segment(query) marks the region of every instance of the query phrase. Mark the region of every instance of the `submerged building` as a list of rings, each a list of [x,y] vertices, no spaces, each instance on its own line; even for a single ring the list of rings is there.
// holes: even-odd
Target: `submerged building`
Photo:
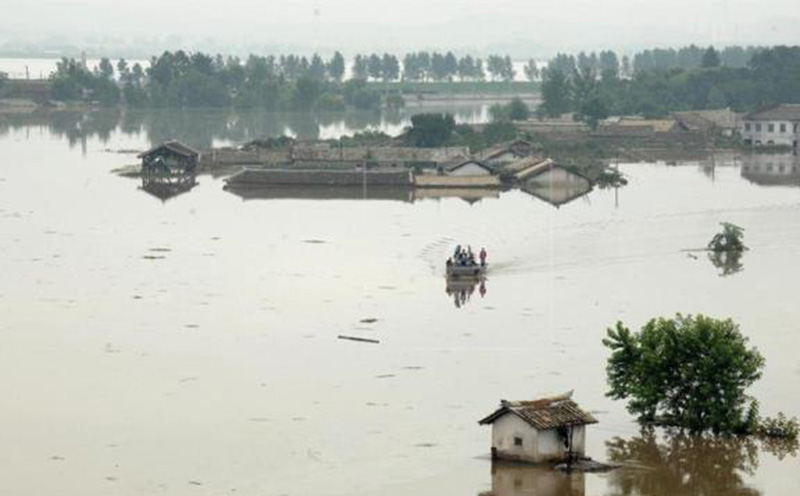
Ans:
[[[492,425],[492,458],[533,463],[555,463],[577,459],[585,456],[586,426],[598,422],[592,415],[582,410],[571,398],[572,393],[530,401],[501,401],[501,406],[490,415],[479,421],[479,425]]]
[[[743,117],[740,131],[745,144],[756,146],[787,146],[797,149],[800,138],[800,104],[782,104],[766,110],[751,112]]]

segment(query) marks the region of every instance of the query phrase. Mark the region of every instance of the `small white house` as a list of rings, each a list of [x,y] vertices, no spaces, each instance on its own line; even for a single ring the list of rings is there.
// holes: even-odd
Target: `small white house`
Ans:
[[[492,425],[492,458],[534,463],[554,463],[584,457],[585,453],[586,425],[597,423],[596,419],[590,414],[580,409],[569,394],[530,401],[510,401],[502,400],[500,408],[485,418],[479,421],[479,425]]]
[[[782,104],[769,109],[748,114],[742,119],[741,133],[744,143],[754,146],[770,146],[777,145],[798,148],[798,140],[800,140],[800,104]]]

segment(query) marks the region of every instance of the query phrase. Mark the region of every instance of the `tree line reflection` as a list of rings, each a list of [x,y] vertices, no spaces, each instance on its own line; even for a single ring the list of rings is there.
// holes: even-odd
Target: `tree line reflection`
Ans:
[[[758,470],[761,454],[767,454],[782,459],[796,456],[798,448],[797,441],[758,440],[752,437],[722,437],[695,435],[682,431],[658,431],[646,428],[639,435],[627,439],[616,437],[606,442],[607,461],[622,466],[602,476],[612,494],[622,496],[695,496],[699,495],[760,496],[762,492],[748,484],[748,480]],[[479,496],[586,496],[586,479],[594,474],[574,473],[569,474],[543,467],[502,462],[494,462],[491,471],[492,491],[481,492]]]
[[[202,109],[168,110],[142,110],[108,109],[87,111],[79,110],[58,110],[0,116],[0,137],[14,130],[46,127],[51,134],[64,139],[73,147],[94,139],[109,145],[115,133],[146,138],[148,147],[167,140],[176,139],[195,148],[208,149],[219,143],[242,143],[255,139],[290,134],[303,139],[334,139],[343,134],[351,134],[368,129],[390,131],[401,130],[415,113],[445,110],[454,114],[458,122],[481,122],[485,116],[484,105],[473,105],[466,107],[442,109],[410,108],[393,111],[355,111],[328,113],[288,113],[257,111],[246,112],[241,111]]]

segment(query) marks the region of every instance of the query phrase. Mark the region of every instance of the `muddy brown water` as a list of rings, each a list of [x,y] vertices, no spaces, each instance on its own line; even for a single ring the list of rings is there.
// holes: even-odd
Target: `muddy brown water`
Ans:
[[[486,198],[337,199],[245,198],[223,190],[221,181],[202,175],[192,190],[164,202],[142,190],[139,183],[108,172],[131,161],[130,156],[105,152],[106,148],[143,148],[150,144],[142,133],[113,131],[104,140],[89,138],[83,150],[44,126],[9,129],[0,138],[0,389],[3,393],[0,415],[0,491],[10,494],[477,495],[795,495],[800,484],[800,465],[796,453],[742,440],[701,440],[663,433],[641,433],[621,403],[604,398],[605,328],[620,319],[634,327],[655,316],[694,312],[734,318],[767,359],[764,377],[752,390],[767,415],[781,410],[800,415],[797,282],[800,278],[800,188],[745,178],[740,161],[719,163],[711,175],[708,165],[621,164],[631,184],[622,190],[596,190],[558,208],[518,190]],[[627,468],[605,474],[565,475],[535,468],[493,466],[488,458],[490,432],[476,423],[503,399],[522,399],[569,390],[601,423],[589,429],[587,453],[596,459],[624,462]],[[455,243],[487,247],[491,268],[484,290],[446,286],[442,262]],[[703,254],[683,251],[703,246],[723,220],[744,226],[749,250],[728,275]],[[379,344],[338,339],[339,334],[378,340]]]

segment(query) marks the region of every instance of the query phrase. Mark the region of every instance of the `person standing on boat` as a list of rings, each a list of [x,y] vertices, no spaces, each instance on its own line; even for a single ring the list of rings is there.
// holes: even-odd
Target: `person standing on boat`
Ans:
[[[485,266],[487,257],[488,256],[487,252],[483,246],[479,254],[481,265],[481,266]]]

